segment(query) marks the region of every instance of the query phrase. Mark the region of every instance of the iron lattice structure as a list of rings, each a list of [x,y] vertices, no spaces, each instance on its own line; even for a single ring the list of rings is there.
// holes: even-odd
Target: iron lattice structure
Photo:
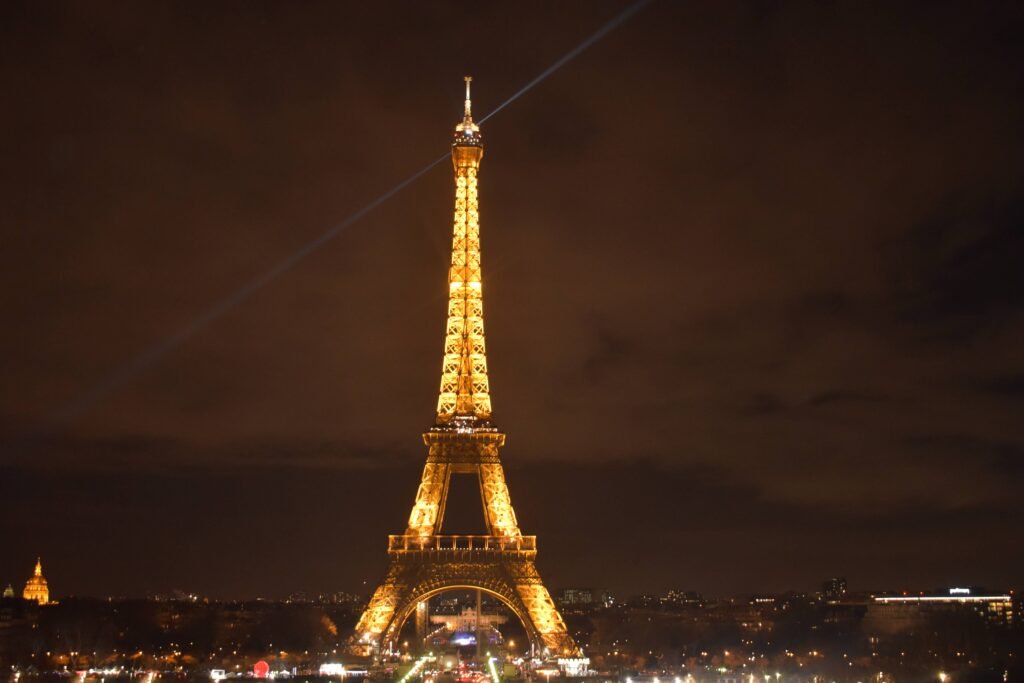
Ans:
[[[499,598],[522,622],[535,645],[554,656],[574,656],[580,653],[536,568],[536,538],[520,533],[498,454],[506,438],[491,422],[492,409],[485,353],[477,178],[484,149],[479,128],[472,120],[469,81],[467,76],[464,118],[456,127],[452,150],[456,186],[451,267],[449,271],[449,303],[436,423],[422,436],[429,452],[405,534],[389,537],[389,570],[357,623],[355,636],[361,649],[388,648],[395,644],[403,626],[418,604],[443,591],[458,588],[481,589]],[[477,475],[488,536],[440,535],[452,475]]]

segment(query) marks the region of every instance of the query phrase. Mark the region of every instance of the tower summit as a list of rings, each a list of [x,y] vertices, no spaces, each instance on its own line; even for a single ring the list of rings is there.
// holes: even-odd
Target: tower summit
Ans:
[[[410,615],[437,593],[457,588],[473,588],[490,593],[504,603],[522,622],[535,649],[549,655],[572,656],[580,654],[536,568],[536,537],[521,534],[512,505],[499,455],[506,438],[491,421],[492,410],[484,338],[479,209],[477,179],[484,148],[479,127],[472,119],[471,78],[467,76],[463,120],[456,126],[452,146],[455,194],[451,264],[448,273],[448,305],[441,379],[435,422],[422,436],[429,451],[405,534],[388,536],[389,572],[379,585],[356,626],[357,651],[391,649]],[[441,535],[452,475],[476,476],[482,499],[487,536]]]
[[[484,336],[479,210],[477,178],[483,153],[482,137],[478,125],[472,121],[470,89],[471,77],[465,76],[466,94],[463,120],[456,126],[452,147],[452,156],[456,185],[451,263],[448,278],[448,312],[436,425],[468,429],[486,426],[491,414],[491,404]]]

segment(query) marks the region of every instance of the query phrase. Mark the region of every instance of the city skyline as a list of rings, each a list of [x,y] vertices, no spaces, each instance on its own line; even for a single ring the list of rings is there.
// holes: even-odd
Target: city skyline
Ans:
[[[1024,551],[1011,541],[1024,520],[1021,333],[1024,323],[1021,98],[1019,11],[1011,8],[685,6],[654,1],[485,124],[489,164],[483,183],[490,365],[495,421],[511,435],[503,459],[522,525],[544,540],[539,566],[551,586],[594,585],[622,593],[684,588],[712,595],[779,591],[841,575],[857,586],[1018,586],[1024,578]],[[10,133],[0,310],[9,333],[0,338],[1,535],[0,581],[18,580],[22,558],[43,557],[56,593],[145,595],[174,588],[234,597],[370,590],[384,568],[382,538],[402,527],[424,453],[418,437],[431,418],[444,305],[451,178],[437,168],[338,234],[336,238],[95,401],[84,400],[128,359],[186,328],[202,311],[443,153],[452,118],[461,111],[461,76],[472,72],[480,110],[490,111],[629,5],[610,2],[549,8],[471,7],[452,23],[451,7],[421,7],[396,15],[353,6],[279,8],[6,8],[3,32],[11,54],[0,67],[19,95],[1,117]],[[470,491],[455,488],[448,513],[456,523],[480,516]]]
[[[778,591],[743,591],[726,595],[705,594],[691,586],[677,586],[661,591],[648,591],[639,587],[631,593],[617,594],[601,586],[566,585],[553,587],[552,593],[558,604],[594,604],[621,605],[652,600],[673,602],[685,598],[684,602],[755,600],[760,597],[797,596],[824,600],[847,599],[857,602],[865,600],[912,600],[924,595],[929,600],[948,597],[951,601],[1005,596],[1013,600],[1019,591],[1011,588],[961,584],[954,586],[849,587],[845,577],[830,577],[814,587],[794,586]],[[124,594],[89,595],[68,591],[51,595],[42,573],[40,557],[21,590],[17,580],[0,580],[11,595],[42,604],[57,603],[56,597],[72,599],[181,601],[192,602],[210,601],[227,603],[256,601],[279,602],[338,602],[365,603],[371,595],[341,590],[315,592],[295,591],[270,595],[209,595],[179,587],[150,592],[143,595]],[[587,596],[584,601],[576,597],[581,593]],[[835,583],[842,586],[836,594]]]

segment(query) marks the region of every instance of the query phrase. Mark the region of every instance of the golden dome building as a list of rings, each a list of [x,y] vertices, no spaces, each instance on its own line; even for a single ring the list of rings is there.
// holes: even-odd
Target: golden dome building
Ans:
[[[37,559],[34,574],[26,583],[23,593],[23,599],[36,601],[39,605],[46,605],[49,601],[49,592],[47,580],[43,577],[41,563],[41,559]]]

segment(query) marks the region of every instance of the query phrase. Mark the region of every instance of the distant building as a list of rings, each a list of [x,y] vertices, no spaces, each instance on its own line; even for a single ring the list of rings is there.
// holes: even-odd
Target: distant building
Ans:
[[[657,596],[649,594],[642,594],[633,597],[628,601],[628,606],[632,608],[643,609],[656,609],[660,607],[662,603],[661,599]]]
[[[461,602],[458,594],[448,594],[442,593],[431,606],[430,611],[439,614],[458,614],[464,606]]]
[[[589,605],[594,602],[592,589],[588,588],[566,588],[561,591],[560,598],[561,605]]]
[[[865,630],[870,633],[895,633],[917,625],[930,614],[964,611],[974,612],[993,625],[1010,627],[1014,622],[1014,611],[1013,596],[1006,593],[963,587],[955,587],[940,591],[924,592],[917,595],[896,595],[876,596],[869,602],[864,622]]]
[[[847,582],[845,578],[837,577],[829,579],[822,584],[821,593],[822,597],[825,601],[834,602],[844,599],[847,593]]]
[[[608,592],[602,589],[578,587],[572,587],[570,588],[565,588],[560,592],[559,601],[560,605],[571,607],[587,607],[602,606],[610,603],[610,596]]]
[[[34,601],[41,605],[46,605],[49,601],[49,592],[47,580],[43,577],[41,563],[41,559],[37,558],[37,562],[34,570],[34,574],[27,582],[23,594],[23,599]]]
[[[15,597],[14,589],[11,584],[8,584],[3,592],[3,599],[10,599]]]
[[[475,632],[479,629],[484,629],[498,626],[507,622],[508,617],[502,614],[489,614],[483,613],[478,615],[476,609],[472,607],[465,607],[459,615],[430,615],[430,623],[447,628],[449,631],[470,633]]]
[[[670,590],[663,598],[663,602],[670,606],[683,607],[681,606],[692,607],[701,606],[704,602],[703,596],[699,593],[694,591],[688,591]]]
[[[365,601],[358,595],[342,591],[326,594],[322,594],[318,596],[318,601],[323,604],[348,605],[360,605]]]

